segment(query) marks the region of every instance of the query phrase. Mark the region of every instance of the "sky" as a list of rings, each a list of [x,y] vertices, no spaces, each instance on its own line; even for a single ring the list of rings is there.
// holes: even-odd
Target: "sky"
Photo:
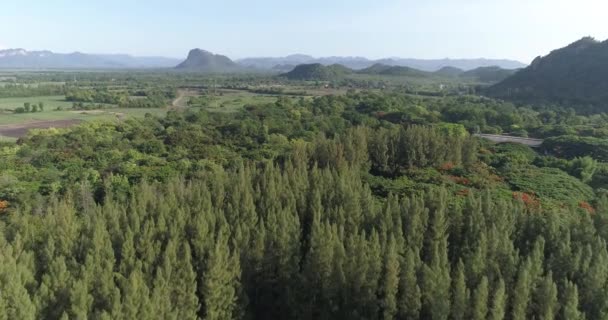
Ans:
[[[305,0],[104,0],[31,0],[9,1],[0,1],[0,48],[23,48],[29,50],[50,50],[55,52],[122,53],[145,56],[185,57],[191,48],[200,48],[235,58],[266,56],[281,56],[298,53],[320,56],[362,56],[370,58],[394,57],[435,59],[442,58],[508,58],[528,63],[534,58],[587,36],[602,40],[608,39],[608,22],[605,18],[608,7],[607,0]]]

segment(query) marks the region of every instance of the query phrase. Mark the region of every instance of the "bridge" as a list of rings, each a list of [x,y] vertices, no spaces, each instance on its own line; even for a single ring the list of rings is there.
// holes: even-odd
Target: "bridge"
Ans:
[[[540,139],[526,138],[505,135],[483,134],[474,134],[474,136],[486,139],[498,143],[516,143],[526,145],[533,148],[538,148],[543,144],[544,140]]]

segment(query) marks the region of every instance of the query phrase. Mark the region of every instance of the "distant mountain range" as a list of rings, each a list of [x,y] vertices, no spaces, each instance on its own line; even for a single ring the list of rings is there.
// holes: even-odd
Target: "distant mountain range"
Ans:
[[[48,51],[29,51],[22,49],[9,49],[7,50],[0,50],[0,68],[21,69],[106,69],[129,68],[165,68],[172,67],[179,63],[179,59],[159,57],[137,57],[121,54],[86,54],[78,52],[65,54]]]
[[[187,70],[207,72],[263,71],[280,73],[289,71],[301,64],[319,64],[327,66],[337,64],[342,65],[350,69],[357,70],[368,68],[376,64],[414,68],[423,71],[434,72],[446,67],[453,67],[466,71],[481,67],[497,66],[504,69],[514,69],[526,67],[523,63],[511,60],[473,59],[452,59],[430,60],[392,58],[373,60],[361,57],[335,57],[315,58],[311,56],[299,54],[276,58],[249,58],[233,61],[227,57],[199,49],[192,50],[185,62],[176,58],[155,57],[138,57],[121,54],[89,54],[77,52],[71,53],[56,53],[49,51],[28,51],[24,49],[0,50],[0,68],[23,69],[105,69],[134,68],[172,68],[178,66],[177,70]]]
[[[327,65],[339,64],[349,68],[357,70],[368,68],[376,64],[407,67],[423,71],[434,72],[446,67],[453,67],[467,71],[482,67],[487,67],[496,66],[505,69],[517,69],[526,67],[526,65],[518,61],[502,59],[440,59],[436,60],[414,59],[391,58],[376,60],[372,60],[361,57],[336,57],[316,58],[306,55],[297,54],[285,57],[275,58],[247,58],[236,61],[241,65],[253,68],[271,70],[277,66],[308,64],[318,64]]]
[[[490,96],[520,102],[542,104],[556,104],[588,108],[594,108],[608,111],[608,40],[601,42],[587,36],[563,48],[552,51],[548,56],[536,58],[531,65],[509,77],[500,83],[487,89],[485,93]]]

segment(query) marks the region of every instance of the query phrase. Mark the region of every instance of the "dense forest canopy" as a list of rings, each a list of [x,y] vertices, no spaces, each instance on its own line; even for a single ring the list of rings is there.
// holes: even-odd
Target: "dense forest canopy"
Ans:
[[[165,117],[152,116],[115,122],[93,122],[66,129],[35,130],[17,142],[0,144],[0,314],[9,319],[200,319],[605,319],[608,315],[608,157],[606,114],[582,115],[566,108],[536,109],[476,96],[425,96],[405,94],[399,90],[363,91],[316,97],[299,97],[286,90],[256,89],[276,96],[271,103],[248,104],[236,112],[211,112],[202,107],[169,110]],[[69,101],[91,103],[117,103],[138,93],[165,101],[174,97],[175,90],[149,86],[135,91],[108,90],[98,86],[61,87]],[[471,135],[478,132],[547,138],[540,151],[516,144],[494,144]],[[217,96],[192,98],[191,106],[204,106]],[[251,79],[232,80],[235,88]],[[133,81],[119,78],[112,83]]]

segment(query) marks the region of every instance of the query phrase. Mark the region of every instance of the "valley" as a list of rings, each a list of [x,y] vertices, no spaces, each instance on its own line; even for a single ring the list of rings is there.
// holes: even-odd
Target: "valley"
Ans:
[[[536,60],[529,67],[506,59],[415,59],[315,58],[298,54],[282,58],[247,58],[237,59],[193,48],[184,61],[145,60],[158,66],[134,67],[142,58],[77,54],[46,57],[50,52],[11,51],[11,60],[0,55],[0,69],[11,61],[33,69],[6,68],[0,72],[0,314],[10,319],[379,319],[604,319],[608,313],[608,102],[604,90],[605,43],[585,38]],[[60,60],[64,68],[50,68]]]

